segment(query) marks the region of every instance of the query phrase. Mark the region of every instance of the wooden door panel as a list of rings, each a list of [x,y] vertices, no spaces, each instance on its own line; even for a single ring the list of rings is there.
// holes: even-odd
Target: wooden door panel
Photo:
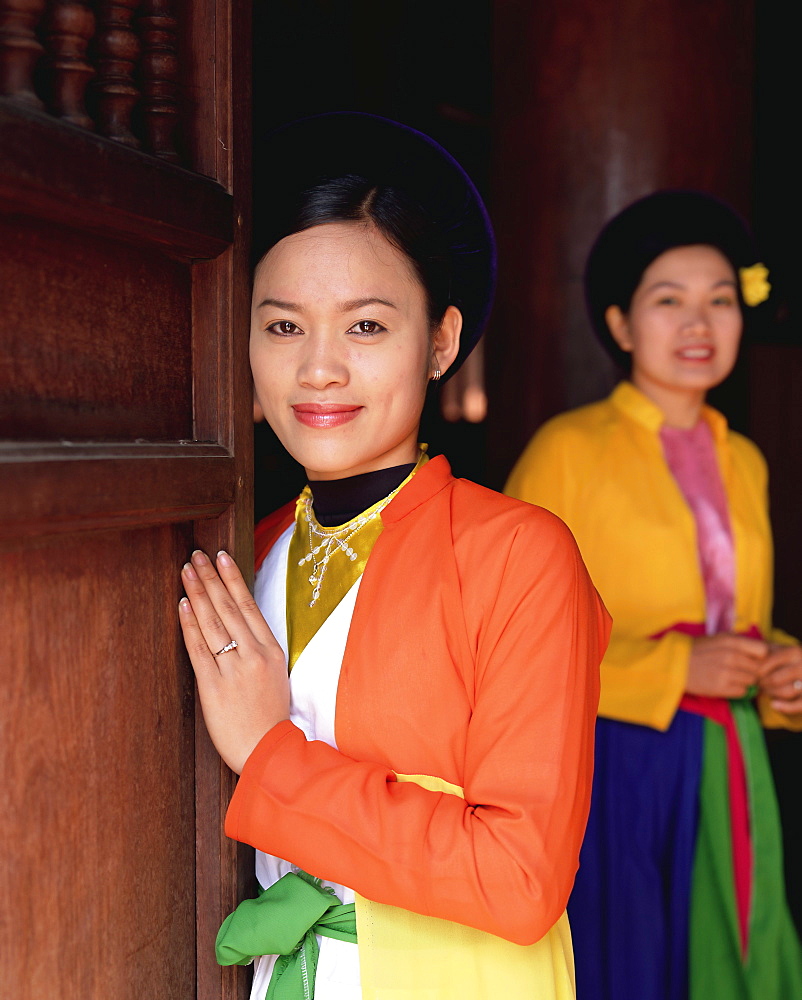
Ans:
[[[0,702],[3,726],[2,772],[8,801],[0,814],[0,840],[13,848],[13,865],[3,866],[0,881],[3,908],[25,932],[0,934],[1,968],[23,967],[13,995],[19,1000],[42,997],[194,997],[194,695],[174,625],[180,587],[175,572],[153,574],[153,567],[176,567],[193,545],[190,524],[128,531],[59,536],[47,546],[6,550],[0,559],[0,605],[11,622],[31,622],[31,629],[13,629],[8,659],[15,669],[1,673]]]
[[[163,440],[192,438],[190,265],[145,248],[40,220],[10,215],[0,221],[0,245],[5,249],[0,264],[0,285],[4,290],[5,347],[0,358],[0,436],[26,439],[111,440]]]

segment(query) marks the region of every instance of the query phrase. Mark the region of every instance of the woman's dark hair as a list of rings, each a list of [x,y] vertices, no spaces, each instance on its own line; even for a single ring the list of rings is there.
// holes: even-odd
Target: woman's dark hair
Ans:
[[[325,180],[298,193],[290,204],[281,211],[274,214],[267,238],[269,244],[259,258],[284,237],[327,223],[348,222],[372,223],[387,240],[409,260],[426,293],[429,318],[433,328],[439,325],[450,302],[450,274],[448,244],[444,242],[438,226],[429,219],[420,205],[393,186],[377,184],[359,175],[349,174],[344,176]]]
[[[616,305],[626,314],[645,270],[664,252],[681,246],[708,245],[720,251],[732,265],[737,280],[740,268],[754,264],[756,260],[755,244],[747,225],[738,213],[724,202],[701,192],[681,190],[666,190],[654,193],[631,204],[606,224],[592,247],[587,261],[584,278],[587,309],[595,332],[608,353],[621,369],[628,372],[631,367],[631,355],[620,348],[609,330],[605,315],[609,306]],[[746,317],[740,284],[736,279],[737,292],[742,314]]]
[[[323,223],[360,222],[374,225],[391,244],[407,257],[426,292],[430,324],[438,327],[449,304],[457,307],[463,316],[460,352],[445,377],[454,373],[478,341],[487,320],[495,286],[496,253],[492,229],[484,204],[467,174],[452,156],[431,138],[398,122],[360,113],[333,113],[297,121],[278,129],[269,136],[265,164],[254,179],[254,244],[256,264],[281,239]]]

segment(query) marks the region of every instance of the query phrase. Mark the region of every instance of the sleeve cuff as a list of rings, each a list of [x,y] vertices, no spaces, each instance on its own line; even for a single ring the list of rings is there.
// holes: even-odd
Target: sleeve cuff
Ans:
[[[758,695],[757,706],[762,725],[768,729],[783,729],[795,732],[802,732],[802,713],[791,715],[782,714],[773,709],[768,698],[764,695]]]
[[[261,781],[269,761],[281,743],[288,739],[299,738],[305,741],[303,733],[289,720],[284,720],[270,729],[260,741],[247,759],[228,808],[225,821],[225,835],[232,839],[241,840],[238,835],[241,825],[241,817],[248,804],[251,794]]]
[[[663,639],[671,650],[670,655],[671,663],[677,665],[672,667],[666,688],[666,699],[656,708],[656,728],[662,731],[666,731],[673,721],[687,688],[689,665],[693,641],[691,637],[681,632],[669,632]]]
[[[678,631],[669,631],[658,640],[637,640],[630,645],[620,640],[610,644],[607,658],[602,664],[602,679],[599,715],[664,731],[671,725],[686,688],[692,638]],[[617,665],[635,662],[635,668]]]

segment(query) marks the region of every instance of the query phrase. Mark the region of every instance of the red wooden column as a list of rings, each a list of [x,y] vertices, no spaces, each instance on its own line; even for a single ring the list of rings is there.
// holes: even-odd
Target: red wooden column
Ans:
[[[746,212],[750,204],[752,150],[753,0],[566,0],[558,5],[542,0],[498,0],[494,6],[494,94],[495,112],[493,214],[499,240],[499,292],[491,334],[487,337],[490,465],[492,477],[500,484],[530,435],[549,415],[604,395],[616,378],[585,319],[581,274],[590,244],[605,220],[635,198],[663,186],[687,186],[715,192]]]

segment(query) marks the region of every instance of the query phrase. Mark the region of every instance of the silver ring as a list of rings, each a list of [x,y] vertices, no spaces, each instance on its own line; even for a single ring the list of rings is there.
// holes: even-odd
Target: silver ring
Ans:
[[[237,641],[232,639],[229,643],[225,645],[222,649],[215,653],[215,657],[219,656],[238,647]]]
[[[793,681],[793,687],[796,692],[802,691],[802,679],[797,679]]]

